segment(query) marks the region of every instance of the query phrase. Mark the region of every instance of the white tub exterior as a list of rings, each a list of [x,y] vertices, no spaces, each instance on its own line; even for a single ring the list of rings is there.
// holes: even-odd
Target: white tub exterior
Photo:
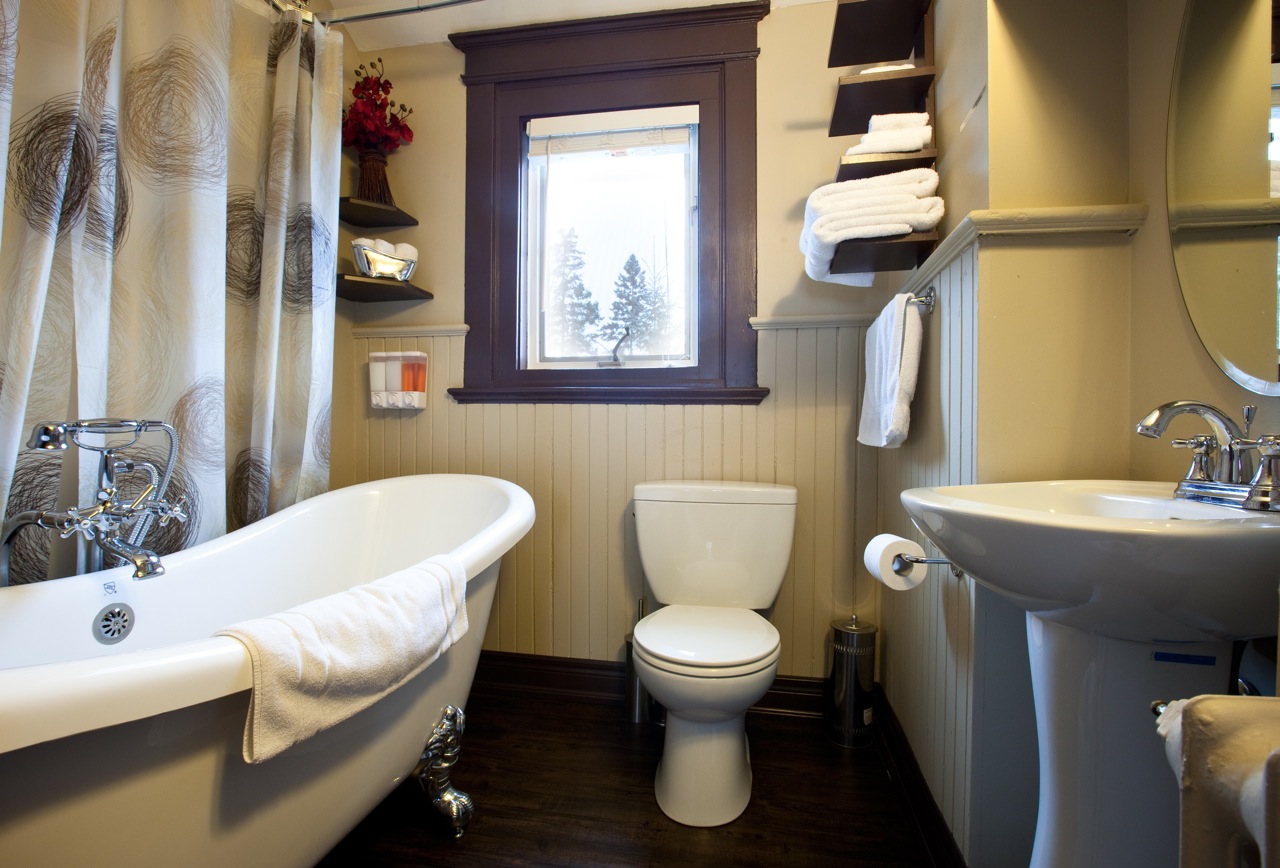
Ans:
[[[315,863],[411,771],[444,705],[465,706],[495,593],[501,556],[530,529],[535,515],[531,497],[504,480],[469,475],[424,475],[371,482],[323,494],[227,536],[164,558],[166,575],[135,582],[126,568],[0,590],[0,865],[32,866],[309,866]],[[210,635],[228,623],[269,614],[376,579],[440,553],[454,554],[467,568],[468,635],[411,682],[358,715],[258,766],[244,763],[241,750],[251,682],[250,658],[239,641]],[[136,625],[121,643],[106,646],[93,637],[96,615],[106,605],[119,603],[132,607]]]

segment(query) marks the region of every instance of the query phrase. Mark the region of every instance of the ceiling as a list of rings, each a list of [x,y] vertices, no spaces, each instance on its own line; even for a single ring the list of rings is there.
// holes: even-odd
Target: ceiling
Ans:
[[[357,51],[366,52],[387,48],[445,41],[450,33],[531,24],[736,2],[742,0],[472,0],[457,5],[417,11],[373,20],[347,23],[343,27]],[[322,20],[429,6],[433,0],[377,0],[373,2],[351,2],[347,0],[313,0],[310,7]],[[771,0],[773,9],[816,2],[823,0]]]

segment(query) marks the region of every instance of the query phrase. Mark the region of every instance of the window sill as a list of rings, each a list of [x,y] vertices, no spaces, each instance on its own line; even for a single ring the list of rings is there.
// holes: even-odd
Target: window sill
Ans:
[[[526,403],[549,404],[563,403],[586,404],[659,404],[757,405],[769,394],[767,387],[700,387],[654,386],[632,387],[612,385],[606,386],[477,387],[461,387],[448,390],[458,403]]]

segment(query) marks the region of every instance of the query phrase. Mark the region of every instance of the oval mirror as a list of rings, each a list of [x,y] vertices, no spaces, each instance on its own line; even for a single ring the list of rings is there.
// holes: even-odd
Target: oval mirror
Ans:
[[[1168,212],[1175,267],[1189,314],[1203,345],[1225,373],[1242,386],[1261,395],[1280,395],[1280,329],[1277,319],[1280,264],[1280,142],[1272,143],[1272,130],[1280,130],[1280,110],[1274,105],[1272,69],[1272,0],[1187,0],[1171,95],[1167,150]]]

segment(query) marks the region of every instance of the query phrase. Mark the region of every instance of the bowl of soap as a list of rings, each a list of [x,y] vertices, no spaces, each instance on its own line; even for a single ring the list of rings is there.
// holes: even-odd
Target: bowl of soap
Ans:
[[[411,245],[402,243],[394,245],[381,239],[357,238],[352,243],[356,267],[360,273],[368,277],[394,279],[403,281],[408,280],[416,266],[418,251]]]

